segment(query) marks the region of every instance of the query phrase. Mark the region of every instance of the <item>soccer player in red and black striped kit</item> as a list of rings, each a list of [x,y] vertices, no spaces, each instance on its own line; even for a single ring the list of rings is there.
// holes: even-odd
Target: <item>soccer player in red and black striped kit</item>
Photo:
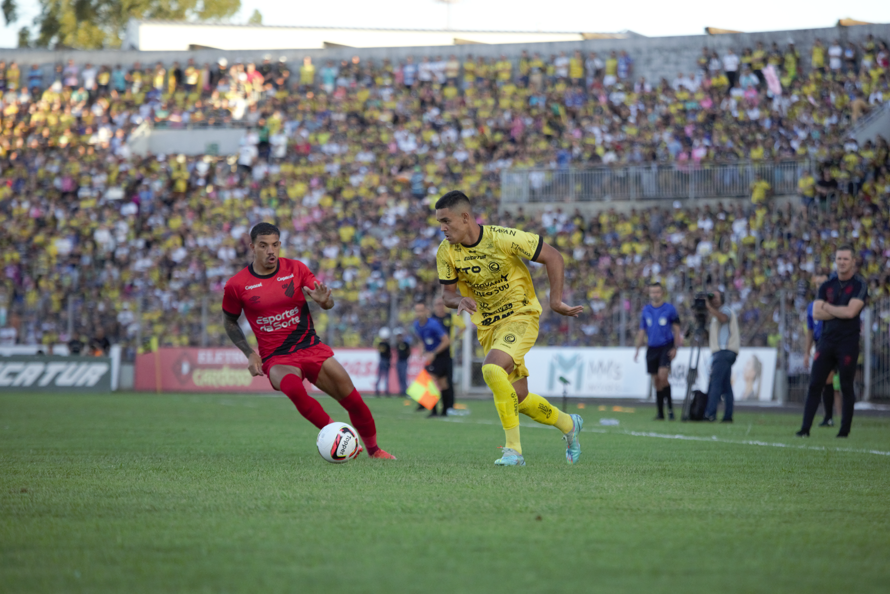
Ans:
[[[837,438],[847,438],[850,432],[855,403],[854,382],[860,347],[860,314],[868,297],[868,286],[864,278],[855,273],[854,251],[850,245],[843,245],[836,250],[835,261],[837,272],[819,287],[817,299],[813,305],[813,318],[823,321],[823,328],[813,359],[808,392],[801,429],[795,435],[807,438],[820,402],[823,387],[830,373],[836,368],[839,376],[843,402],[841,426]]]
[[[317,400],[308,395],[303,383],[304,378],[331,396],[348,412],[351,423],[359,433],[370,457],[382,459],[396,459],[392,455],[379,448],[373,416],[343,366],[333,358],[333,351],[317,337],[308,305],[309,297],[324,309],[331,309],[334,304],[330,289],[316,279],[310,270],[301,261],[279,257],[280,245],[280,230],[270,223],[258,223],[250,232],[254,261],[226,282],[223,301],[224,325],[227,335],[248,358],[248,369],[253,376],[268,376],[271,386],[288,396],[302,415],[319,429],[333,422]],[[258,341],[259,355],[250,346],[237,322],[243,311]]]

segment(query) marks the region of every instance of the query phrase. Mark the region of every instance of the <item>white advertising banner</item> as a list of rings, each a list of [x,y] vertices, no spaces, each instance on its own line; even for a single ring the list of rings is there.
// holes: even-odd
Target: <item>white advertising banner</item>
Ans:
[[[645,349],[641,349],[638,360],[634,361],[634,348],[534,347],[525,358],[529,373],[529,391],[550,397],[564,394],[560,376],[569,382],[565,387],[569,397],[600,397],[646,399],[650,389],[650,378],[646,369]],[[742,348],[732,370],[731,379],[735,401],[772,401],[777,352],[770,348]],[[680,348],[671,366],[670,380],[673,398],[677,401],[685,395],[687,374],[692,348]],[[698,378],[695,388],[706,392],[710,375],[710,350],[702,348],[698,365]]]

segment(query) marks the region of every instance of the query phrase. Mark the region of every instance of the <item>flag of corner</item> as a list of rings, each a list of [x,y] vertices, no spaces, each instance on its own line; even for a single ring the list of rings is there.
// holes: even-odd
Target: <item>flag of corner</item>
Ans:
[[[415,380],[407,390],[407,394],[414,400],[429,410],[433,409],[439,400],[440,396],[440,392],[434,380],[424,368],[418,375]]]

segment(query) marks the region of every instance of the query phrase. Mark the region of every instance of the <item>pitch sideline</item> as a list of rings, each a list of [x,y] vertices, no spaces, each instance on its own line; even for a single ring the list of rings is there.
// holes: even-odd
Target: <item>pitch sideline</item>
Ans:
[[[796,445],[773,442],[767,442],[756,440],[739,440],[723,439],[716,436],[707,437],[678,434],[666,434],[650,432],[623,430],[613,431],[602,429],[584,428],[582,432],[589,433],[612,434],[663,439],[673,439],[680,440],[755,446],[810,450],[815,451],[828,451],[852,453],[861,453],[885,456],[890,456],[890,451],[847,448],[835,448],[822,446]],[[445,418],[441,421],[456,423],[493,425],[499,425],[499,423],[489,420],[469,420],[453,418]],[[550,428],[545,425],[526,423],[520,423],[521,428]]]

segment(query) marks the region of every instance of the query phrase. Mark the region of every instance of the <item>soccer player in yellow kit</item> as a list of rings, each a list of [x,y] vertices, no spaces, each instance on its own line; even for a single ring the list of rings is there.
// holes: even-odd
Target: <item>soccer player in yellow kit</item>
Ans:
[[[528,372],[523,359],[537,339],[541,306],[536,297],[530,273],[521,258],[541,263],[546,267],[550,284],[550,303],[552,311],[565,316],[577,317],[583,306],[568,306],[563,301],[564,263],[561,254],[537,235],[516,229],[477,224],[468,197],[460,191],[450,191],[436,202],[436,217],[446,238],[437,251],[437,268],[446,307],[470,312],[486,355],[482,369],[484,380],[493,392],[495,404],[506,435],[506,444],[496,466],[524,466],[520,437],[518,413],[522,413],[543,424],[554,425],[562,432],[567,445],[566,460],[573,465],[580,456],[579,434],[584,423],[579,415],[569,415],[557,409],[541,396],[528,391]]]

